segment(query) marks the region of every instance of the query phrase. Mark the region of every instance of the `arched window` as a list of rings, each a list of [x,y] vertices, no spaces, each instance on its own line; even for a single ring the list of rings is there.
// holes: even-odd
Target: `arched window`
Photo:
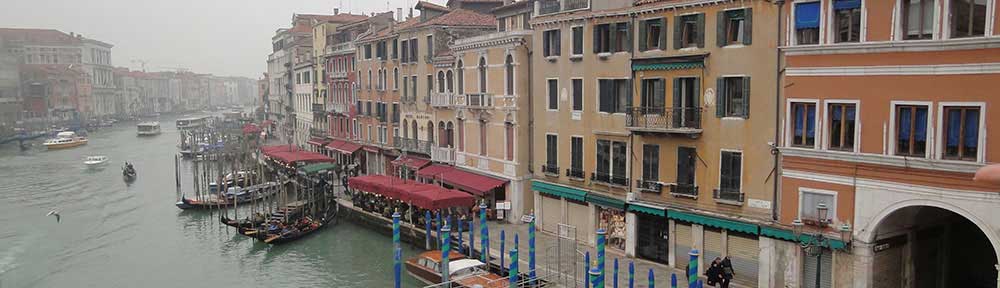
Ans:
[[[439,121],[438,126],[438,141],[439,147],[447,147],[447,140],[446,136],[445,125],[443,121]]]
[[[438,80],[438,92],[440,93],[444,93],[445,91],[445,78],[444,73],[443,71],[439,71],[437,76]]]
[[[479,68],[479,92],[484,93],[486,93],[487,89],[487,69],[485,57],[481,57],[479,63],[478,70]]]
[[[413,141],[414,140],[418,140],[418,131],[417,121],[412,121],[411,124],[411,129],[412,133],[411,133]]]
[[[408,120],[405,120],[404,118],[402,126],[403,130],[403,137],[401,138],[409,138]]]
[[[453,93],[454,91],[453,80],[453,74],[452,70],[448,70],[446,76],[447,87],[447,91],[450,93]]]
[[[453,122],[449,121],[447,124],[446,133],[446,147],[453,148],[454,146],[454,127]]]
[[[373,80],[372,76],[372,72],[369,68],[368,73],[368,89],[371,90],[372,88],[372,80]]]
[[[428,121],[426,129],[427,129],[427,136],[426,141],[433,143],[434,139],[434,124],[432,121]]]
[[[398,68],[394,68],[394,79],[393,77],[394,82],[393,84],[394,90],[398,90],[399,88],[399,73]]]
[[[512,55],[507,55],[505,62],[506,80],[506,88],[505,95],[514,95],[514,70],[513,59]]]
[[[457,93],[459,94],[463,94],[465,93],[464,86],[464,66],[463,61],[459,60],[458,62],[457,69],[458,69],[457,74]]]

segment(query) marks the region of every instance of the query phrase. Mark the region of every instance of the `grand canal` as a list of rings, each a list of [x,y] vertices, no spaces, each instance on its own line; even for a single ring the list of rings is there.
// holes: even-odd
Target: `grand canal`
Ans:
[[[288,245],[272,247],[235,234],[218,223],[218,214],[196,211],[181,211],[175,207],[174,168],[173,163],[178,136],[171,117],[160,118],[164,133],[152,138],[136,138],[134,124],[123,124],[89,134],[89,145],[67,150],[47,151],[40,145],[23,153],[13,143],[0,147],[0,267],[0,287],[388,287],[392,285],[391,238],[341,220],[336,226]],[[81,163],[85,155],[107,155],[112,162],[100,170],[89,170]],[[134,162],[140,177],[128,186],[121,180],[120,167],[124,160]],[[181,162],[182,181],[190,188],[190,163]],[[61,211],[62,222],[45,215],[54,208]],[[419,287],[415,279],[404,275],[403,284],[407,287]],[[404,244],[404,255],[413,255],[416,251]]]

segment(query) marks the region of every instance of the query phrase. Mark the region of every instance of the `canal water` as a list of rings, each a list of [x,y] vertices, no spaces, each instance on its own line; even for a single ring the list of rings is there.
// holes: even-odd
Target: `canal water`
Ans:
[[[272,247],[238,235],[218,222],[218,214],[200,211],[182,211],[175,207],[174,158],[178,137],[172,118],[162,117],[163,135],[146,138],[137,137],[134,124],[123,124],[89,134],[89,145],[65,150],[47,151],[39,144],[31,150],[22,152],[13,143],[0,147],[0,254],[0,287],[381,287],[392,287],[392,263],[391,238],[345,221],[293,243]],[[102,169],[86,169],[81,159],[88,155],[107,155],[111,162]],[[140,176],[128,186],[122,180],[120,168],[124,161],[133,162]],[[190,163],[182,162],[182,186],[190,190]],[[403,273],[403,287],[420,287],[418,281]],[[61,211],[61,222],[45,214],[54,209]],[[419,252],[404,244],[404,258]]]

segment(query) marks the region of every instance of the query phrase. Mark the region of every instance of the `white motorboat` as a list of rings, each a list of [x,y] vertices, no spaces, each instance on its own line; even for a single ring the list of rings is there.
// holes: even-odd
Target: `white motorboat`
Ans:
[[[104,165],[108,163],[109,159],[107,156],[99,155],[95,156],[87,156],[84,160],[84,164],[88,167],[95,167]]]
[[[79,146],[87,144],[88,140],[86,138],[78,136],[75,132],[69,131],[64,131],[57,134],[55,138],[50,139],[46,140],[43,144],[48,150],[70,148]]]
[[[155,122],[147,122],[139,123],[137,127],[138,133],[137,131],[138,136],[152,136],[157,135],[161,133],[160,124],[154,121]]]

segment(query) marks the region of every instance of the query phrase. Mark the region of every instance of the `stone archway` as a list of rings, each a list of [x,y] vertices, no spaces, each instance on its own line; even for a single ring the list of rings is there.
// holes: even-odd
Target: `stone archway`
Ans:
[[[856,245],[854,249],[865,249],[854,254],[870,255],[869,282],[868,287],[978,287],[989,288],[998,287],[997,273],[998,253],[997,237],[987,224],[970,212],[948,203],[922,199],[900,202],[885,208],[855,235],[858,240],[869,245]]]

